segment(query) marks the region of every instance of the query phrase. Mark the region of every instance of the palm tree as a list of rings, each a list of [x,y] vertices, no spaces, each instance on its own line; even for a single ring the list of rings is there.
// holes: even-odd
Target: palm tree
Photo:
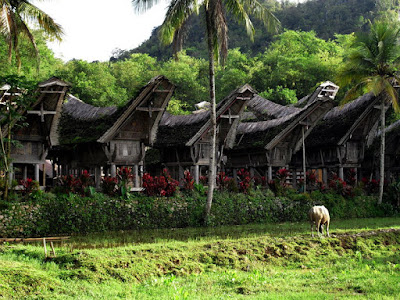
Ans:
[[[36,25],[52,38],[55,38],[61,41],[61,37],[63,33],[61,26],[54,21],[51,17],[27,0],[0,0],[0,33],[4,36],[8,46],[8,57],[10,64],[12,60],[12,53],[14,52],[19,72],[21,68],[21,62],[19,48],[19,42],[21,38],[27,38],[33,47],[34,52],[37,59],[38,69],[40,64],[40,59],[34,36],[28,26],[28,23]]]
[[[347,102],[353,99],[358,95],[365,92],[372,92],[375,96],[380,97],[380,101],[381,117],[380,115],[381,131],[380,160],[380,182],[378,203],[382,204],[384,181],[385,130],[385,106],[391,103],[395,111],[399,111],[397,90],[393,87],[400,82],[397,72],[400,61],[400,48],[398,43],[400,35],[400,28],[392,23],[388,23],[383,21],[376,21],[374,24],[370,23],[370,31],[366,33],[361,33],[357,35],[355,41],[347,58],[344,69],[340,72],[339,81],[343,84],[349,84],[353,86],[347,93],[343,102]]]
[[[205,221],[207,222],[210,213],[213,197],[216,175],[216,110],[215,87],[215,63],[221,56],[223,63],[227,57],[228,47],[228,25],[226,19],[226,12],[228,12],[237,20],[244,23],[248,35],[253,39],[254,33],[254,29],[249,14],[250,13],[264,22],[268,29],[276,31],[279,26],[279,22],[276,17],[257,0],[205,0],[201,1],[191,0],[171,0],[163,23],[160,32],[161,41],[165,44],[169,44],[173,43],[173,48],[175,53],[182,49],[184,27],[187,20],[192,14],[198,14],[201,7],[204,9],[207,38],[209,66],[209,91],[211,107],[210,117],[212,126],[208,192],[205,213]],[[158,0],[133,0],[134,7],[140,12],[148,9],[158,2]]]

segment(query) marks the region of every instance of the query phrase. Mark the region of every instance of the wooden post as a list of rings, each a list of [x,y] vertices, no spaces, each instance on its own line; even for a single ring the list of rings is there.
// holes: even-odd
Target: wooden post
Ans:
[[[47,239],[43,238],[43,245],[44,249],[45,259],[47,256],[47,251],[46,244],[46,240]]]
[[[341,165],[339,168],[339,174],[338,175],[340,179],[344,180],[344,169]]]
[[[194,168],[194,177],[196,184],[199,184],[200,172],[199,172],[200,170],[199,165],[195,165]]]
[[[99,166],[95,166],[95,182],[96,190],[100,190],[101,178],[101,171]]]
[[[304,194],[306,191],[306,157],[305,144],[304,129],[304,125],[302,128],[302,140],[303,156],[303,172],[304,188]]]
[[[255,174],[255,170],[254,167],[250,167],[249,174],[250,172],[250,177],[253,178]]]
[[[44,186],[45,188],[46,184],[46,164],[44,163],[42,167],[43,167],[42,170],[43,168],[42,181],[42,186]]]
[[[354,168],[355,174],[354,178],[355,176],[355,184],[359,183],[358,182],[358,168]]]
[[[268,168],[268,181],[269,181],[273,180],[272,170],[272,166],[269,165]]]
[[[322,171],[322,175],[323,183],[326,184],[327,184],[328,180],[328,173],[327,168],[323,168]]]
[[[51,240],[50,244],[52,251],[53,258],[54,257],[56,257],[56,255],[53,243]]]
[[[179,163],[178,170],[178,181],[181,182],[181,181],[184,177],[184,169]]]
[[[116,166],[113,162],[111,165],[111,177],[116,177]]]
[[[134,186],[136,187],[140,187],[140,176],[139,171],[138,164],[135,164],[134,167]]]
[[[296,169],[292,169],[292,187],[296,189],[297,187],[297,171]]]
[[[35,169],[35,176],[34,180],[38,182],[39,182],[40,178],[39,177],[39,164],[36,164],[34,165]]]
[[[237,174],[237,170],[235,167],[233,170],[233,178],[236,186],[238,186]]]

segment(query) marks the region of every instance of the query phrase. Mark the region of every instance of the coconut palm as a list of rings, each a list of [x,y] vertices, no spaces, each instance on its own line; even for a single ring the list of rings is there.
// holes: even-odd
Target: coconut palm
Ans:
[[[380,103],[381,117],[380,115],[381,129],[380,162],[380,182],[378,204],[382,203],[384,180],[385,133],[385,110],[386,105],[391,104],[396,111],[399,111],[398,98],[397,92],[393,85],[400,83],[397,72],[400,61],[400,49],[399,44],[400,28],[394,24],[381,21],[376,21],[374,24],[370,23],[370,32],[358,34],[347,58],[344,69],[340,71],[339,80],[344,85],[349,84],[353,86],[347,93],[343,102],[349,102],[361,93],[372,92],[375,96],[380,98]]]
[[[212,126],[208,192],[205,214],[207,219],[210,213],[216,176],[216,165],[215,161],[216,147],[216,110],[215,87],[215,62],[221,58],[223,62],[226,58],[228,50],[228,26],[226,18],[227,11],[237,20],[244,23],[248,35],[253,39],[254,33],[254,29],[249,14],[251,14],[264,22],[268,29],[276,31],[279,26],[279,22],[276,17],[257,0],[205,0],[201,1],[191,0],[171,0],[163,23],[160,32],[161,41],[165,44],[169,44],[173,43],[174,52],[181,51],[184,34],[185,24],[187,20],[191,15],[199,13],[200,8],[204,9],[207,38],[209,66],[209,89],[211,108],[210,116]],[[148,9],[158,2],[158,0],[133,0],[134,7],[140,12]]]
[[[28,39],[32,46],[38,62],[38,69],[39,67],[40,59],[34,36],[28,26],[28,23],[37,26],[45,32],[50,37],[60,40],[63,33],[61,26],[54,21],[51,17],[27,0],[0,0],[0,33],[4,36],[8,46],[8,54],[9,62],[11,63],[13,51],[15,54],[16,61],[19,71],[21,67],[21,62],[19,48],[19,43],[21,38],[25,38]]]

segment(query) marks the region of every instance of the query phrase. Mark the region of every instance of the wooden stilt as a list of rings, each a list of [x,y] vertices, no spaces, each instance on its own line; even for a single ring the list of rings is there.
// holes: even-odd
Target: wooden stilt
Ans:
[[[45,258],[47,258],[47,253],[46,240],[47,239],[43,238],[43,244],[44,250]]]
[[[52,253],[53,257],[56,257],[54,246],[52,241],[51,240],[50,244],[52,251]]]

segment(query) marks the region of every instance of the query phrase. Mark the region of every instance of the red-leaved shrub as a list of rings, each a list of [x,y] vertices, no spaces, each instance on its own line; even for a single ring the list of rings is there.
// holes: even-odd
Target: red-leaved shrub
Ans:
[[[171,177],[167,169],[162,170],[162,175],[153,177],[148,173],[143,174],[143,187],[145,188],[144,193],[149,196],[162,196],[169,197],[174,195],[179,182]]]

